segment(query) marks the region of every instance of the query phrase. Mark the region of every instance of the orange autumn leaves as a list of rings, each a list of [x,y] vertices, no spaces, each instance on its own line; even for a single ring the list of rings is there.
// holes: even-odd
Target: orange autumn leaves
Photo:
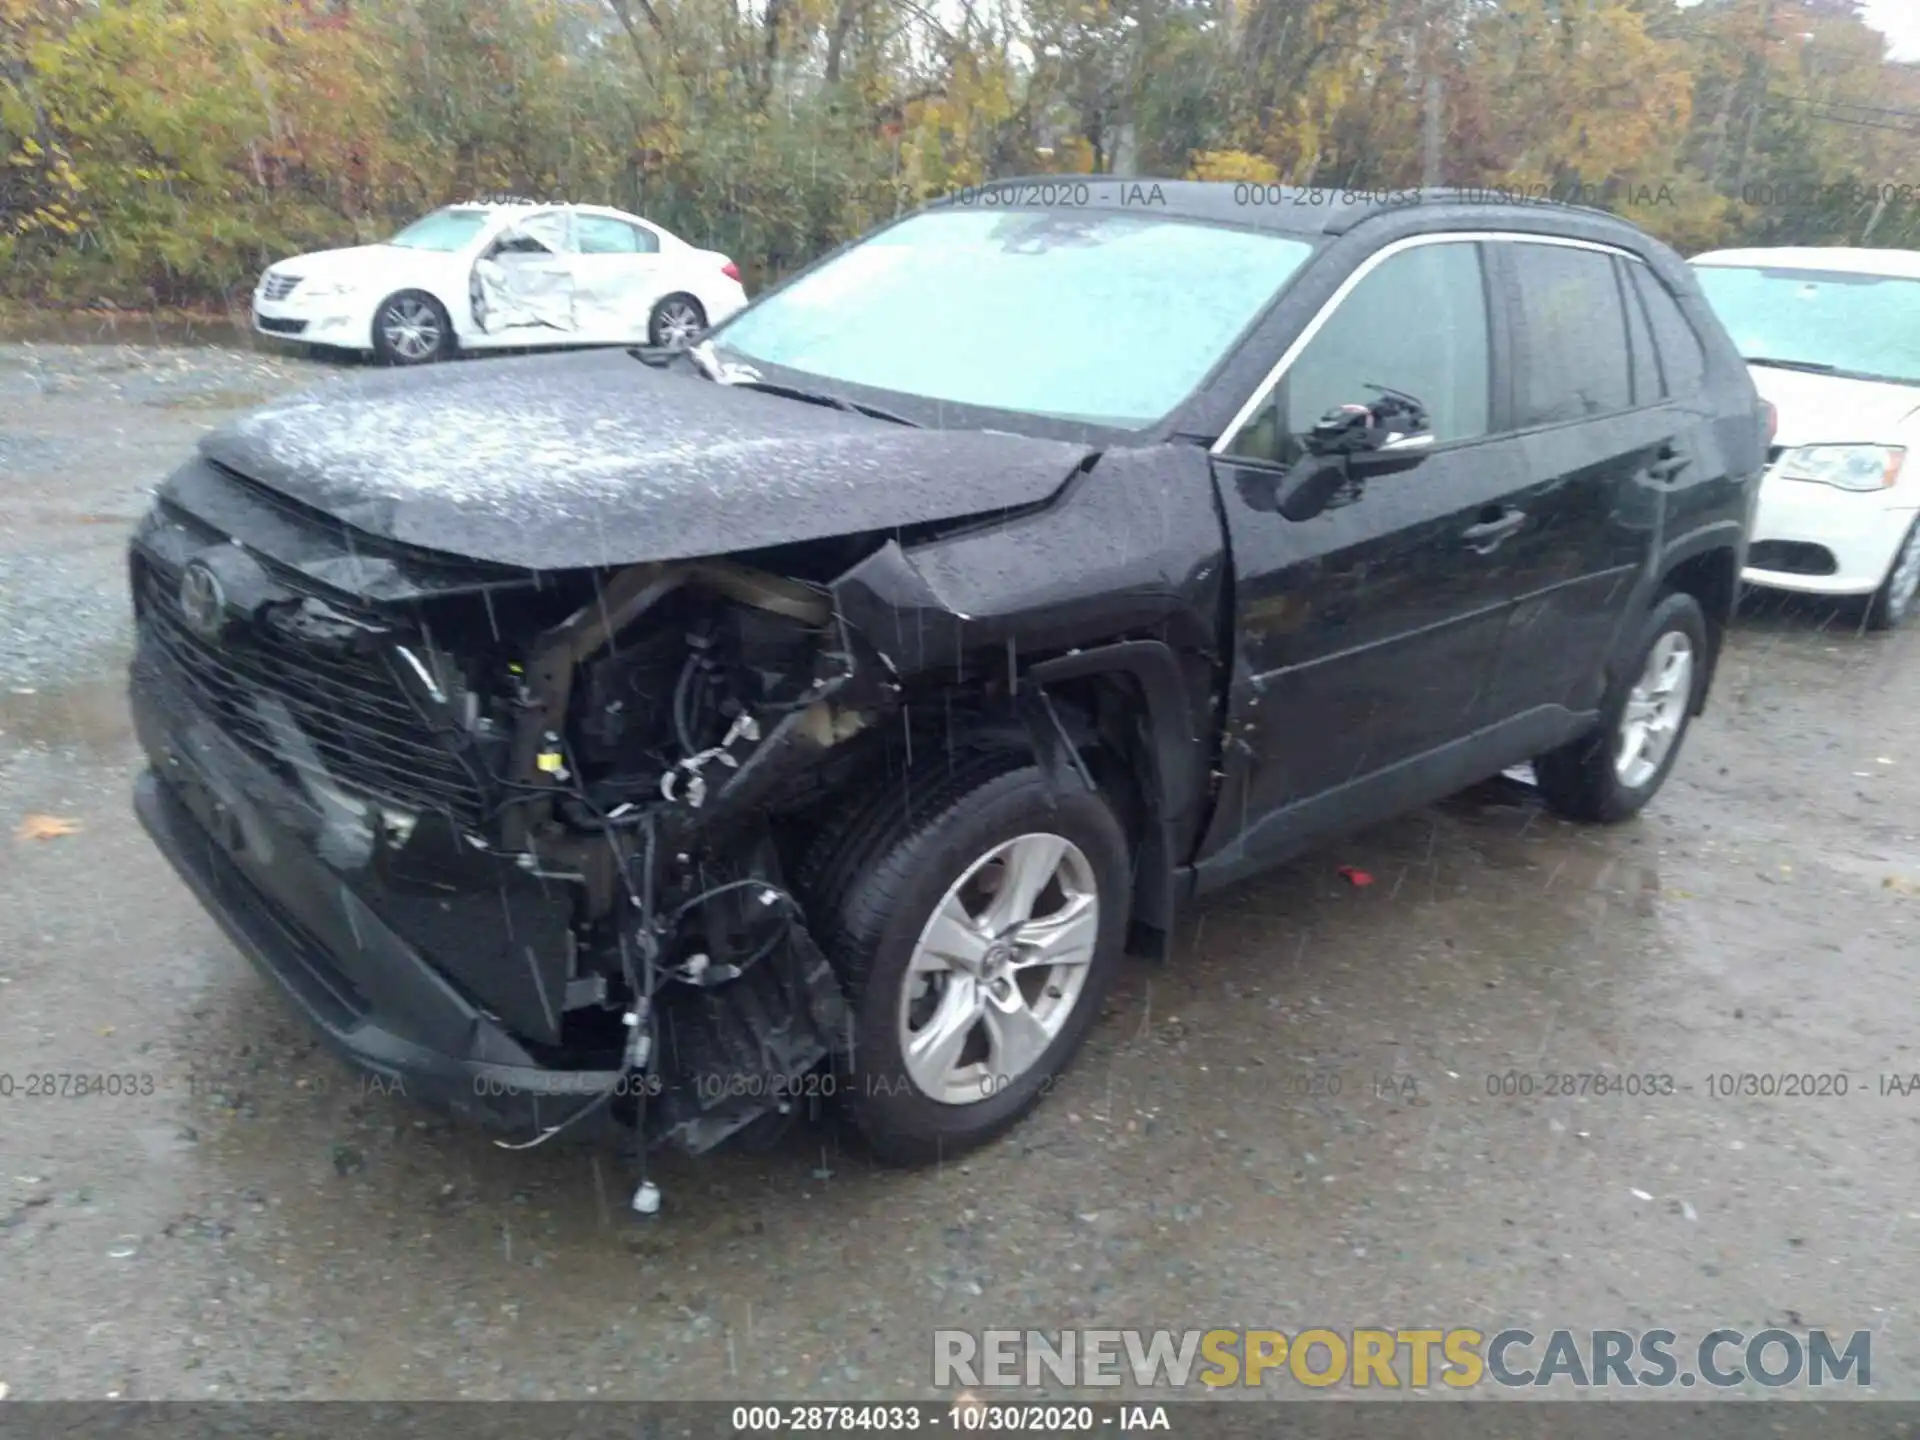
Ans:
[[[63,838],[79,833],[82,827],[78,821],[45,813],[28,813],[15,828],[15,839],[21,842],[43,841]]]

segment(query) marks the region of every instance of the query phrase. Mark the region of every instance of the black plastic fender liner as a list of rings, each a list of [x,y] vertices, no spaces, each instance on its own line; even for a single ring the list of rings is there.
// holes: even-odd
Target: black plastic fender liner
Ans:
[[[1145,705],[1144,728],[1148,745],[1146,772],[1141,778],[1149,818],[1136,861],[1133,906],[1135,924],[1157,934],[1135,937],[1131,947],[1164,959],[1170,947],[1176,908],[1175,868],[1197,838],[1206,798],[1206,746],[1193,729],[1185,680],[1173,648],[1158,640],[1127,640],[1059,656],[1032,666],[1022,678],[1036,688],[1071,680],[1120,674],[1135,680]]]

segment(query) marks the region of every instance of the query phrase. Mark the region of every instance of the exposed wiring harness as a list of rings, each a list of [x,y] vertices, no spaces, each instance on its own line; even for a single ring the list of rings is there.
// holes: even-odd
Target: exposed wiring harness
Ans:
[[[745,959],[716,964],[699,952],[670,972],[673,978],[697,987],[709,987],[737,980],[787,941],[804,913],[790,892],[763,879],[741,878],[710,886],[659,917],[655,883],[658,842],[656,813],[651,807],[601,806],[589,793],[568,742],[556,736],[550,743],[561,750],[562,768],[542,784],[495,774],[463,755],[462,762],[505,794],[487,815],[493,820],[513,806],[557,797],[573,801],[597,824],[614,855],[617,876],[639,921],[633,928],[615,927],[621,973],[631,999],[622,1019],[627,1031],[618,1078],[562,1121],[524,1142],[494,1141],[499,1148],[518,1152],[538,1147],[589,1119],[630,1088],[623,1082],[645,1071],[655,1049],[653,1001],[659,982],[657,963],[665,944],[690,914],[718,897],[748,889],[758,890],[761,905],[779,908],[785,921]],[[757,740],[761,732],[749,713],[742,712],[715,753],[699,752],[693,742],[694,717],[688,711],[702,666],[709,664],[706,644],[695,643],[677,678],[670,705],[675,736],[686,756],[668,775],[687,768],[691,781],[699,785],[698,766],[711,759],[733,760],[729,750],[735,739]],[[645,1127],[646,1086],[632,1086],[638,1108],[634,1127],[640,1186],[635,1206],[651,1191],[651,1205],[658,1207],[658,1191],[647,1178]],[[638,855],[620,845],[613,832],[638,827],[644,839]],[[434,730],[434,720],[408,691],[406,695],[421,720]],[[797,709],[813,701],[809,697],[780,710]],[[641,868],[638,886],[631,871],[635,859]]]
[[[709,987],[737,979],[769,955],[790,935],[793,923],[803,917],[801,907],[789,892],[762,879],[744,878],[714,886],[679,905],[659,928],[662,935],[670,935],[689,913],[719,895],[749,888],[757,889],[762,906],[781,906],[788,923],[777,930],[744,960],[715,965],[704,955],[693,956],[673,971],[675,978],[700,987]]]

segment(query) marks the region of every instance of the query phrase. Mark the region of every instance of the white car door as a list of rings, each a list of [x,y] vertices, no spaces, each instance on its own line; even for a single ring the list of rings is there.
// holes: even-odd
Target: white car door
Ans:
[[[471,287],[472,304],[477,327],[490,343],[515,345],[572,342],[579,338],[576,302],[578,260],[571,213],[564,210],[543,211],[515,221],[488,245],[475,263]]]
[[[578,213],[574,222],[578,254],[575,304],[582,338],[610,343],[646,343],[650,311],[661,290],[662,251],[659,237],[650,229],[610,215]]]

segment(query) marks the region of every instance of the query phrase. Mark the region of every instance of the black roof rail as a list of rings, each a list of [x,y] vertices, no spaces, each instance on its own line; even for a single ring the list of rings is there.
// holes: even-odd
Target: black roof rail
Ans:
[[[1420,207],[1452,207],[1487,211],[1489,223],[1511,221],[1519,214],[1544,211],[1588,219],[1640,233],[1637,225],[1611,209],[1559,197],[1551,186],[1350,187],[1285,185],[1275,182],[1178,180],[1164,177],[1073,174],[1001,176],[972,185],[952,187],[926,202],[934,206],[980,207],[1001,204],[1013,208],[1120,210],[1145,214],[1150,210],[1197,219],[1251,224],[1299,235],[1339,235],[1372,218]],[[1603,192],[1612,187],[1588,187],[1582,193]]]

